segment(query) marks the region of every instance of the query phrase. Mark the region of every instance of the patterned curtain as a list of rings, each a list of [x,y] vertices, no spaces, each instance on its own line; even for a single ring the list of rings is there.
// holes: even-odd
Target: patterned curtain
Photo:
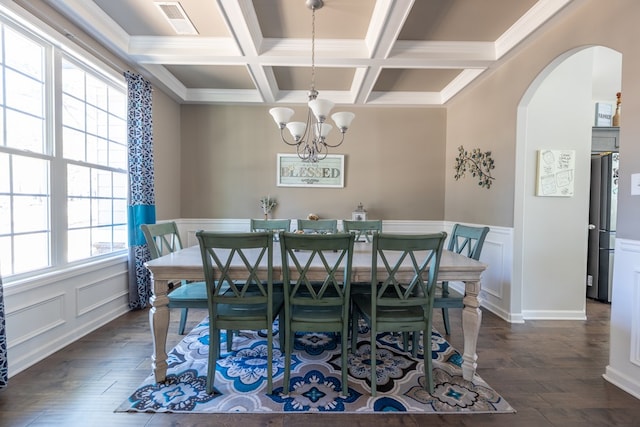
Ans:
[[[152,85],[141,76],[126,71],[124,74],[128,84],[128,112],[127,117],[128,137],[129,199],[128,217],[129,229],[129,308],[134,309],[141,309],[147,307],[151,295],[150,276],[148,271],[143,264],[151,258],[140,225],[155,223],[155,202],[152,121]]]
[[[5,309],[3,295],[3,291],[2,278],[0,274],[0,389],[5,388],[8,382],[8,367],[7,344],[5,324]]]

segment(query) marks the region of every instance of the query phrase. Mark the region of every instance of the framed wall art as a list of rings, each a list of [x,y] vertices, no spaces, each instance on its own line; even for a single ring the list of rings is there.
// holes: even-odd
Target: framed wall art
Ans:
[[[575,151],[571,150],[538,150],[538,157],[537,184],[536,193],[537,196],[551,197],[572,197],[574,193],[575,155]]]
[[[316,163],[305,162],[298,157],[297,154],[277,154],[277,186],[286,187],[344,188],[344,155],[329,155]]]

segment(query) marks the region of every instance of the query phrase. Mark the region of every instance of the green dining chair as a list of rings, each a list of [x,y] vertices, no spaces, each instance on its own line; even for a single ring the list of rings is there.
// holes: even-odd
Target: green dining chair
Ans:
[[[189,282],[180,279],[179,286],[168,292],[169,308],[181,308],[181,314],[178,333],[184,335],[189,308],[207,308],[207,298],[205,282],[201,281]],[[144,224],[140,226],[145,238],[152,259],[183,249],[182,242],[175,221],[155,224]]]
[[[271,231],[274,235],[274,239],[278,239],[278,233],[281,231],[290,231],[291,219],[250,219],[250,232]]]
[[[297,219],[297,229],[298,231],[302,230],[306,233],[316,233],[323,234],[332,233],[334,234],[338,232],[337,223],[337,219],[323,219],[317,220]]]
[[[281,231],[290,231],[291,219],[250,219],[250,229],[252,232],[265,231],[273,231],[274,233],[278,233]]]
[[[356,242],[362,241],[371,242],[371,237],[374,233],[378,233],[382,232],[382,220],[342,220],[343,228],[344,232],[352,232],[356,234]]]
[[[341,339],[341,370],[342,374],[341,395],[348,396],[348,338],[350,319],[350,286],[354,240],[355,235],[346,233],[328,234],[301,234],[284,232],[279,234],[282,260],[285,298],[285,362],[283,394],[288,395],[290,388],[290,379],[291,359],[297,332],[337,332]],[[320,266],[321,272],[311,266]]]
[[[434,389],[433,380],[431,346],[432,316],[438,271],[446,234],[442,233],[415,235],[382,233],[373,235],[372,250],[372,283],[377,285],[372,287],[371,295],[353,294],[352,351],[357,350],[358,318],[364,319],[369,326],[371,335],[371,395],[376,397],[377,379],[377,333],[382,332],[396,332],[409,333],[421,330],[424,365],[425,389],[432,394]],[[413,356],[417,356],[417,349],[415,345],[412,349]],[[409,271],[403,271],[402,265],[409,266]]]
[[[465,255],[475,260],[479,260],[485,239],[490,230],[489,227],[475,227],[455,224],[450,237],[447,250]],[[439,288],[434,303],[434,308],[440,308],[442,312],[444,326],[446,335],[450,335],[450,325],[448,308],[463,308],[464,304],[463,300],[464,296],[453,289],[449,289],[448,282],[444,281]]]
[[[196,236],[200,246],[208,298],[209,324],[209,350],[206,389],[209,394],[213,393],[216,368],[216,361],[220,354],[220,330],[265,330],[267,337],[267,392],[271,395],[273,387],[273,323],[282,310],[284,297],[280,290],[274,290],[273,281],[273,238],[271,232],[239,233],[228,233],[197,231]]]

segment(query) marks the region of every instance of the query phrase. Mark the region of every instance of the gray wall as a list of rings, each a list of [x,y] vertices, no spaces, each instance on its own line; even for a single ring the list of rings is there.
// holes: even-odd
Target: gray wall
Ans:
[[[516,160],[516,117],[518,106],[527,89],[541,72],[558,57],[573,49],[595,45],[602,45],[622,53],[622,82],[623,102],[622,106],[620,184],[618,219],[618,237],[640,240],[640,197],[630,196],[630,173],[640,172],[640,144],[634,143],[640,133],[640,120],[634,120],[640,113],[640,103],[636,94],[640,93],[640,54],[637,47],[640,31],[637,20],[640,15],[640,2],[629,0],[610,2],[587,0],[570,5],[560,24],[546,28],[534,42],[529,42],[521,52],[506,59],[500,67],[489,72],[482,80],[453,100],[447,108],[447,162],[455,158],[458,145],[477,146],[494,153],[496,161],[496,178],[495,191],[480,191],[469,181],[455,181],[450,173],[446,175],[445,220],[514,226],[513,210],[514,194],[524,189],[516,187],[515,168]],[[557,103],[563,104],[565,94],[558,93]]]
[[[258,203],[262,195],[276,197],[278,204],[272,216],[278,218],[299,218],[314,213],[324,218],[350,218],[358,203],[362,202],[370,218],[401,220],[441,220],[444,215],[444,170],[454,167],[444,162],[446,114],[443,108],[367,108],[349,109],[357,114],[342,146],[332,149],[329,153],[345,155],[345,188],[305,188],[277,187],[276,182],[276,153],[295,153],[294,148],[281,143],[279,130],[268,112],[268,107],[182,105],[181,110],[181,218],[257,218],[263,216]],[[303,110],[298,108],[297,115],[302,118]]]
[[[156,215],[159,220],[181,218],[181,206],[180,202],[181,186],[180,174],[182,149],[181,142],[180,105],[172,100],[160,90],[153,90],[153,116],[154,150],[155,183],[156,197]]]

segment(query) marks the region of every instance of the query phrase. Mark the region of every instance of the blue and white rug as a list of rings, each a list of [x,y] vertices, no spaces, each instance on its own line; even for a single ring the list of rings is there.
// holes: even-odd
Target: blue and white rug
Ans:
[[[233,352],[227,352],[225,346],[226,339],[223,334],[221,356],[217,363],[214,394],[210,395],[205,391],[209,342],[208,319],[205,319],[169,353],[167,379],[164,383],[156,383],[152,374],[116,411],[126,412],[215,413],[242,412],[250,413],[271,412],[387,412],[391,411],[423,413],[511,413],[515,411],[503,398],[477,375],[473,382],[464,380],[460,366],[462,357],[437,331],[433,330],[431,353],[433,360],[435,390],[433,395],[425,392],[421,350],[416,359],[402,349],[401,337],[388,334],[378,336],[378,366],[385,367],[378,381],[378,394],[374,399],[370,395],[370,343],[368,335],[360,335],[357,352],[349,352],[349,392],[347,397],[341,396],[340,356],[342,349],[334,334],[307,334],[297,336],[292,363],[290,395],[282,395],[284,360],[276,335],[273,366],[274,388],[272,395],[266,394],[266,341],[264,334],[243,330],[233,338]]]

